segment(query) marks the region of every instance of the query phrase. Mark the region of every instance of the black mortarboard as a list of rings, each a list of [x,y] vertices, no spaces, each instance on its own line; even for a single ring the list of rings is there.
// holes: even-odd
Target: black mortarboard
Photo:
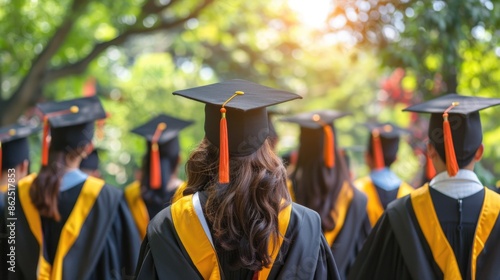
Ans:
[[[43,145],[42,154],[42,165],[46,165],[48,160],[48,145],[47,138],[50,125],[51,143],[52,150],[66,150],[80,147],[91,142],[94,134],[94,121],[106,118],[106,114],[102,106],[100,101],[96,96],[88,97],[80,98],[58,102],[48,102],[36,105],[44,116],[44,132],[42,141]]]
[[[81,168],[79,169],[93,170],[91,171],[98,170],[99,168],[99,149],[95,148],[90,154],[88,154],[86,158],[82,159],[82,160],[79,167]]]
[[[299,124],[301,129],[300,138],[299,157],[305,157],[316,158],[322,154],[325,165],[330,168],[335,167],[335,135],[333,121],[339,118],[349,115],[349,113],[341,112],[333,110],[318,110],[316,111],[301,113],[296,115],[283,118],[281,121],[295,123]]]
[[[1,171],[9,169],[14,168],[20,164],[25,160],[29,160],[29,146],[28,142],[27,137],[39,131],[40,127],[36,126],[32,126],[17,124],[6,126],[0,128],[0,174],[1,176]]]
[[[219,174],[221,183],[229,183],[229,156],[247,156],[258,150],[267,138],[269,134],[268,119],[266,107],[295,99],[301,98],[299,95],[285,91],[264,86],[244,80],[231,80],[223,82],[189,89],[175,91],[174,94],[205,103],[205,136],[214,145],[220,147],[220,167]]]
[[[365,124],[370,132],[368,143],[368,152],[372,157],[374,161],[374,169],[380,169],[390,165],[396,158],[399,147],[400,136],[403,134],[408,133],[409,131],[389,122],[381,123],[374,122]]]
[[[174,157],[177,159],[180,148],[178,139],[178,135],[180,131],[193,123],[193,121],[180,119],[162,114],[154,118],[142,125],[133,129],[132,132],[146,138],[147,142],[147,156],[150,166],[149,165],[150,174],[142,174],[148,178],[149,184],[153,189],[158,189],[162,184],[162,173],[165,173],[166,166],[162,169],[162,162],[165,162]]]
[[[453,176],[458,172],[458,168],[462,168],[470,163],[482,142],[482,131],[479,111],[486,108],[500,104],[500,98],[489,98],[466,96],[455,94],[448,94],[419,104],[411,106],[403,110],[412,112],[423,113],[431,113],[428,132],[429,140],[436,149],[442,160],[446,163],[449,175]]]

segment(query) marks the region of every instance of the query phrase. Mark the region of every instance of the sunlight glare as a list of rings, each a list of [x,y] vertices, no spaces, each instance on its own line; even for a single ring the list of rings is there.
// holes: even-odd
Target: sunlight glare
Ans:
[[[310,27],[317,28],[325,27],[328,15],[332,11],[333,5],[333,1],[329,0],[288,0],[288,3],[291,9],[295,11],[298,15],[300,20],[306,25]]]

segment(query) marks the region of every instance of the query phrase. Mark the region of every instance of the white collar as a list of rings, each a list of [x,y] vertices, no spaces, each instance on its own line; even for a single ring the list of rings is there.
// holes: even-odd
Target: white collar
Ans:
[[[472,195],[480,191],[484,188],[483,184],[480,182],[477,176],[473,171],[462,169],[460,169],[455,177],[450,177],[446,171],[440,173],[433,178],[429,183],[430,187],[449,197],[457,199],[461,199]]]

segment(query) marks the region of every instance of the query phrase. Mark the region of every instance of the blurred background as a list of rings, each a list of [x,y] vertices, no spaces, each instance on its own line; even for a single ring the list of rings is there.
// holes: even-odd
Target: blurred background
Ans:
[[[103,135],[96,135],[95,145],[104,150],[101,154],[101,171],[108,182],[121,187],[133,180],[146,147],[143,138],[128,132],[160,112],[197,121],[195,125],[183,131],[180,136],[184,161],[203,136],[203,105],[172,95],[173,91],[235,78],[239,78],[295,92],[303,96],[303,100],[283,104],[279,109],[291,113],[317,109],[332,109],[352,112],[350,116],[336,122],[338,144],[346,149],[351,159],[351,167],[357,177],[369,172],[364,163],[364,148],[369,133],[362,124],[368,120],[391,121],[412,131],[401,143],[398,160],[393,167],[394,171],[407,181],[418,184],[423,158],[416,150],[426,138],[426,116],[400,112],[408,105],[450,92],[489,97],[500,97],[500,2],[487,0],[437,1],[392,0],[259,0],[253,1],[231,0],[0,0],[0,125],[6,125],[18,121],[39,122],[32,106],[41,101],[58,100],[93,95],[99,96],[110,117],[99,125]],[[477,171],[484,184],[493,186],[500,177],[500,110],[493,108],[481,112],[484,133],[485,155]],[[281,154],[295,148],[298,127],[280,122],[278,116],[274,119],[280,139],[277,152]],[[40,164],[40,136],[32,138],[32,171],[38,171]],[[179,171],[182,179],[185,173],[182,166]]]

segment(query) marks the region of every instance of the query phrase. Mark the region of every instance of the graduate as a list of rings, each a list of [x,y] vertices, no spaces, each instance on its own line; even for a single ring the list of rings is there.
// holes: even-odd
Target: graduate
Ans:
[[[357,188],[366,194],[368,198],[367,210],[371,225],[374,226],[390,202],[406,195],[413,191],[413,187],[403,181],[395,174],[389,168],[396,159],[399,146],[400,136],[406,131],[391,123],[371,123],[367,125],[370,131],[367,151],[365,155],[365,159],[370,171],[369,176],[357,179],[354,183]]]
[[[16,204],[16,238],[15,251],[16,257],[15,272],[9,272],[7,279],[121,279],[133,276],[139,250],[138,246],[139,238],[121,191],[108,185],[102,180],[87,175],[78,169],[81,159],[92,150],[92,139],[94,132],[94,121],[105,117],[105,113],[97,96],[56,102],[49,102],[37,105],[38,109],[43,113],[44,125],[42,144],[42,166],[39,174],[32,174],[19,181],[15,192]],[[11,218],[6,212],[4,218]]]
[[[0,128],[0,213],[4,214],[4,209],[10,205],[13,201],[15,192],[15,186],[17,182],[29,174],[30,156],[28,137],[40,130],[39,126],[34,126],[18,124],[14,124]],[[4,254],[12,244],[9,244],[9,233],[5,223],[6,219],[0,218],[0,251],[2,254],[0,257],[0,263],[2,263],[2,268],[0,272],[0,279],[7,279],[8,268],[6,254]]]
[[[125,192],[127,203],[133,215],[136,226],[142,240],[146,233],[146,229],[149,222],[158,212],[169,205],[174,194],[178,188],[184,182],[176,176],[178,163],[180,162],[180,148],[178,135],[180,131],[193,123],[192,121],[183,120],[162,114],[152,119],[146,123],[131,131],[147,139],[147,151],[143,158],[141,180],[137,180],[126,187]]]
[[[344,156],[338,146],[333,121],[348,114],[331,110],[320,110],[287,117],[281,120],[301,125],[297,164],[290,176],[290,192],[295,198],[296,202],[319,213],[321,220],[322,230],[335,258],[341,278],[345,279],[349,270],[371,229],[366,211],[367,197],[352,185],[349,170]]]
[[[187,185],[182,198],[156,215],[149,224],[147,234],[142,246],[136,279],[339,279],[333,257],[321,232],[320,219],[315,212],[291,202],[286,187],[286,171],[281,161],[272,151],[268,138],[269,131],[266,107],[299,98],[298,95],[242,80],[232,80],[174,92],[174,94],[205,103],[205,137],[189,157],[186,167]]]
[[[93,151],[84,158],[82,160],[80,163],[79,169],[83,172],[90,176],[97,178],[101,178],[101,173],[99,169],[99,165],[100,161],[99,156],[99,149],[95,148],[94,147]]]
[[[427,151],[434,164],[437,174],[428,184],[414,191],[409,195],[390,204],[367,240],[352,269],[348,279],[498,279],[500,275],[500,267],[497,262],[500,258],[500,196],[482,185],[473,171],[474,166],[481,158],[483,153],[482,132],[479,110],[500,104],[500,99],[474,97],[448,94],[426,102],[406,108],[407,112],[430,113],[429,140]]]

